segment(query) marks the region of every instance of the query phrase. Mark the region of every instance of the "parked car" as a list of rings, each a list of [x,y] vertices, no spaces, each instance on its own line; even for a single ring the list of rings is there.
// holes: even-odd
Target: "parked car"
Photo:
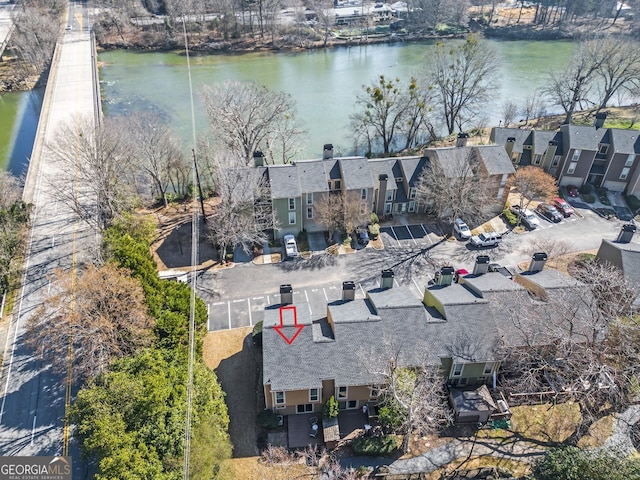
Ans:
[[[578,187],[571,185],[570,185],[565,188],[567,188],[567,192],[570,197],[578,197],[579,195],[579,191]]]
[[[540,224],[538,219],[534,213],[528,209],[523,209],[522,211],[519,205],[512,205],[510,208],[511,212],[518,217],[523,225],[530,230],[536,229]]]
[[[288,234],[284,236],[285,251],[287,257],[298,257],[298,249],[296,240],[294,235]]]
[[[544,217],[551,221],[555,223],[562,221],[564,217],[556,208],[556,207],[550,204],[544,203],[540,203],[536,208],[536,212],[537,212]]]
[[[465,222],[462,219],[458,218],[454,220],[453,228],[461,240],[468,240],[471,236],[471,231]]]
[[[367,227],[357,227],[354,233],[354,237],[358,240],[357,241],[360,245],[365,246],[369,243],[369,235],[367,229]]]
[[[568,217],[572,215],[574,211],[573,207],[565,200],[561,198],[557,197],[552,200],[552,205],[554,205],[558,211],[564,215],[564,217]]]
[[[469,242],[472,246],[477,248],[498,246],[497,245],[502,242],[502,235],[496,232],[486,232],[476,236],[472,236]]]

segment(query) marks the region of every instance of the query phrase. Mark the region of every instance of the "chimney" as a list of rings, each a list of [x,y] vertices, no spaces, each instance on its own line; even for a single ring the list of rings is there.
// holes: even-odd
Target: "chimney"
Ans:
[[[355,299],[355,293],[356,287],[354,282],[352,281],[345,281],[342,285],[342,300],[345,301],[351,301]]]
[[[289,305],[293,303],[293,290],[291,285],[287,284],[280,286],[280,294],[281,302],[280,300],[281,305]]]
[[[510,158],[511,157],[513,152],[515,141],[515,137],[508,137],[505,145],[505,149]]]
[[[484,255],[476,256],[476,261],[474,266],[473,275],[481,275],[487,273],[489,265],[490,260],[489,256]]]
[[[257,167],[264,166],[264,154],[260,151],[254,151],[253,156],[254,162],[254,166]]]
[[[454,268],[449,266],[445,266],[440,269],[436,274],[435,283],[440,286],[447,286],[452,284],[454,273]]]
[[[616,241],[620,243],[630,243],[636,231],[636,226],[630,223],[628,224],[624,224]]]
[[[394,278],[394,274],[393,270],[388,269],[382,271],[381,288],[389,289],[394,287],[393,286]]]
[[[543,270],[545,264],[547,259],[547,254],[543,252],[538,252],[533,254],[532,260],[529,267],[528,272],[537,272]]]
[[[469,137],[468,133],[462,132],[461,132],[457,134],[456,147],[463,147],[467,145],[468,137]]]
[[[607,113],[601,112],[596,114],[594,122],[594,127],[597,129],[602,128],[607,117]]]
[[[384,210],[386,199],[386,193],[387,187],[388,175],[384,174],[380,174],[378,178],[378,195],[376,205],[376,213],[380,219],[384,214]]]
[[[333,145],[331,144],[325,144],[323,148],[323,160],[330,159],[334,158],[333,157]]]

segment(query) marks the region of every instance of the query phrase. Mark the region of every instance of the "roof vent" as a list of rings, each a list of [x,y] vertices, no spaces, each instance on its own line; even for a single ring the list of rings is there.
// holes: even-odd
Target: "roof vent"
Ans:
[[[481,275],[487,273],[490,260],[489,256],[484,255],[476,256],[476,261],[474,266],[473,275]]]
[[[546,253],[542,252],[534,253],[528,271],[531,272],[537,272],[543,270],[548,257]]]
[[[445,266],[440,269],[440,271],[436,272],[435,281],[436,285],[443,286],[447,286],[452,284],[454,273],[454,268],[449,266]]]
[[[355,299],[355,291],[356,287],[354,282],[352,281],[345,281],[342,285],[342,300],[345,301],[351,301]]]
[[[616,241],[620,243],[629,243],[632,239],[636,231],[636,226],[630,223],[628,224],[624,224]]]
[[[323,148],[323,159],[332,159],[333,157],[333,145],[331,144],[325,144]]]
[[[389,270],[383,270],[382,273],[381,288],[392,288],[393,286],[394,278],[394,274],[393,270],[387,269]]]
[[[291,285],[287,284],[280,286],[280,294],[281,302],[280,300],[281,305],[289,305],[293,303],[293,290]]]

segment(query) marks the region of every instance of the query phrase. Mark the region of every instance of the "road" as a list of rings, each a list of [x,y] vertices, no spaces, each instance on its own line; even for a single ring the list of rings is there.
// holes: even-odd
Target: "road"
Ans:
[[[279,286],[285,284],[293,285],[295,303],[306,303],[313,318],[325,316],[327,303],[341,298],[342,281],[354,281],[356,285],[356,298],[364,298],[366,290],[379,286],[382,269],[392,269],[395,273],[395,284],[406,284],[418,298],[422,298],[425,287],[439,266],[447,265],[472,271],[476,256],[486,254],[494,262],[516,269],[517,265],[530,259],[532,252],[546,242],[563,241],[571,252],[598,249],[602,238],[615,240],[624,222],[604,220],[589,209],[579,209],[580,216],[574,216],[555,224],[540,217],[540,226],[535,230],[519,234],[509,233],[498,248],[477,250],[469,248],[464,241],[439,241],[433,233],[418,240],[412,235],[402,240],[398,234],[385,237],[383,251],[367,247],[352,254],[336,256],[317,252],[308,260],[300,258],[268,265],[236,264],[233,268],[202,272],[198,281],[199,295],[209,306],[209,330],[214,331],[253,325],[262,320],[265,305],[279,303]]]
[[[95,119],[97,108],[94,56],[87,19],[82,4],[70,3],[68,24],[73,26],[72,30],[64,32],[57,50],[48,84],[24,192],[25,200],[33,203],[32,225],[28,242],[21,287],[9,326],[1,374],[0,437],[0,455],[22,456],[63,454],[64,437],[69,433],[64,427],[65,403],[69,392],[65,374],[55,374],[37,352],[30,351],[25,345],[25,325],[50,292],[50,276],[58,267],[68,270],[88,260],[90,252],[96,247],[97,237],[84,223],[79,222],[70,207],[57,200],[56,183],[60,181],[61,166],[57,164],[47,145],[54,140],[61,125],[81,115]],[[76,447],[72,443],[68,453],[74,457],[74,476],[79,479],[83,474],[79,467],[82,463]]]

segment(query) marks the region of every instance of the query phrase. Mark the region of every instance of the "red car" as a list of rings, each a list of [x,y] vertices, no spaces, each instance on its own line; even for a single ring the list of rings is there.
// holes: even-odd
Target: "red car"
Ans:
[[[578,197],[579,193],[578,187],[571,185],[570,185],[566,187],[567,189],[568,195],[571,197]]]
[[[555,206],[558,211],[563,214],[564,217],[570,217],[574,212],[573,207],[565,200],[556,196],[551,202],[553,206]]]

